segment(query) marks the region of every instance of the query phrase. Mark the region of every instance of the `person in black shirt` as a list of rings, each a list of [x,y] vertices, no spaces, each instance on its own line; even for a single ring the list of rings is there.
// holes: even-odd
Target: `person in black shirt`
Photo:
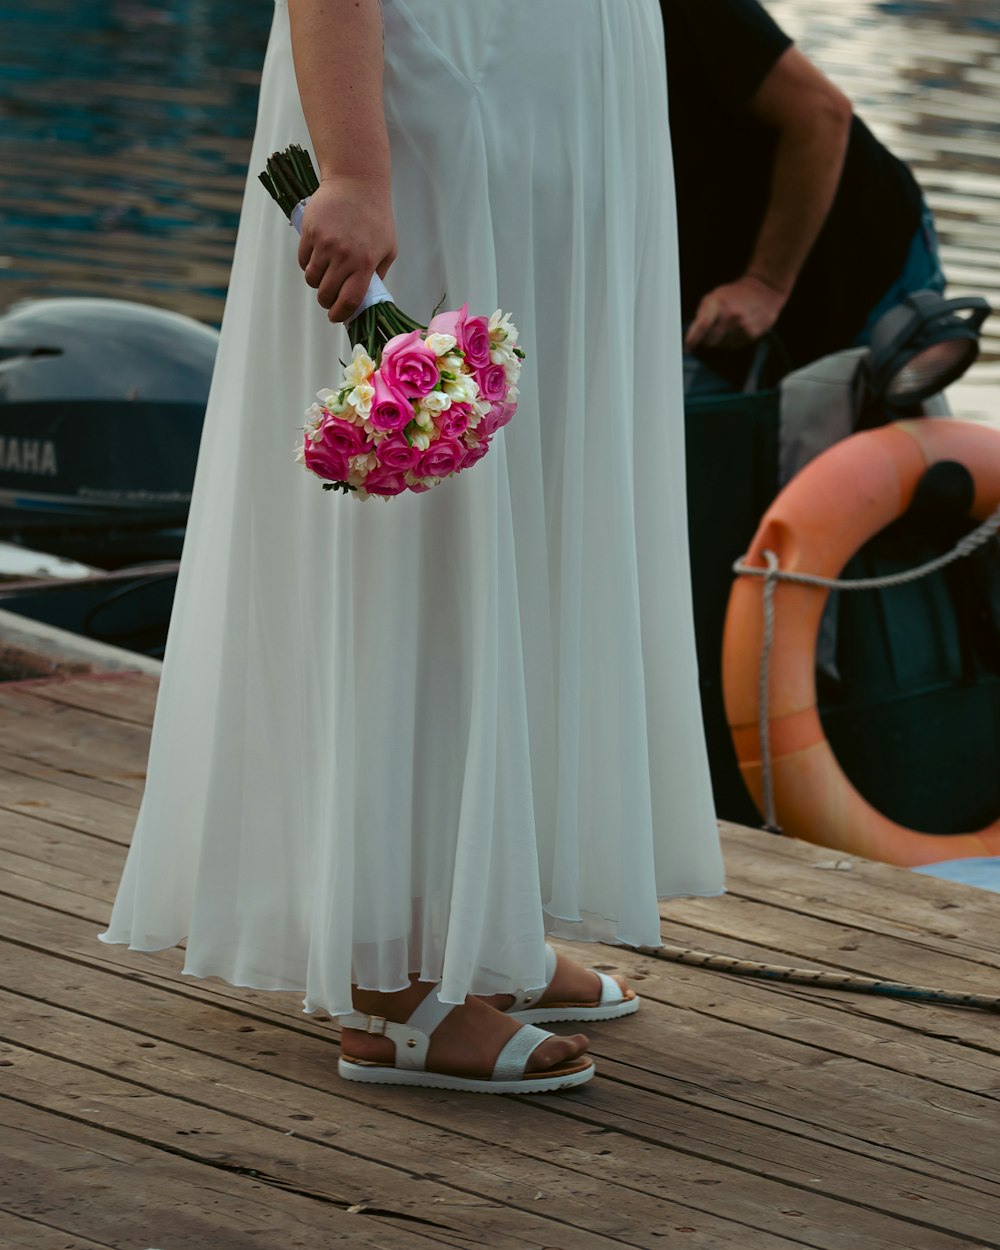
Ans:
[[[853,112],[849,99],[801,53],[756,0],[661,0],[666,40],[671,127],[677,190],[683,316],[687,326],[685,349],[704,363],[688,372],[689,392],[711,390],[720,374],[730,387],[741,385],[748,365],[748,347],[774,329],[793,368],[863,341],[877,317],[911,289],[944,288],[932,223],[920,190],[906,165],[890,153]]]

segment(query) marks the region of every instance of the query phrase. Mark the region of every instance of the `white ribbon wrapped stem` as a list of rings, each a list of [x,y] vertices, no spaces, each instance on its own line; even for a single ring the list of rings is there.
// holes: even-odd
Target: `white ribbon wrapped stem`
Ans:
[[[370,308],[381,303],[391,303],[395,302],[392,295],[376,272],[372,277],[366,295],[350,320],[354,321]],[[290,219],[290,223],[301,237],[303,219],[306,206],[309,198],[301,201],[293,208]]]

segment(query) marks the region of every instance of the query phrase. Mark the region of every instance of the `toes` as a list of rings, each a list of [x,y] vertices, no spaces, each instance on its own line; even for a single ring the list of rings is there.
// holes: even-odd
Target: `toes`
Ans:
[[[613,978],[618,985],[626,999],[634,998],[634,993],[631,989],[625,977],[616,975]]]
[[[527,1070],[537,1072],[579,1059],[588,1049],[588,1040],[584,1035],[579,1034],[566,1037],[552,1037],[537,1048],[531,1057]]]

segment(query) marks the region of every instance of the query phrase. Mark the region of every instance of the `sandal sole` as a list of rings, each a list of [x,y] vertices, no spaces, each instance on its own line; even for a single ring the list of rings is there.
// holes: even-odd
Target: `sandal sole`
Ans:
[[[546,1077],[542,1076],[510,1081],[496,1081],[458,1077],[426,1071],[419,1071],[374,1065],[363,1065],[341,1058],[338,1062],[338,1073],[343,1079],[360,1083],[422,1087],[454,1091],[494,1094],[522,1094],[553,1093],[583,1085],[592,1079],[596,1070],[593,1065],[576,1072],[560,1076]]]

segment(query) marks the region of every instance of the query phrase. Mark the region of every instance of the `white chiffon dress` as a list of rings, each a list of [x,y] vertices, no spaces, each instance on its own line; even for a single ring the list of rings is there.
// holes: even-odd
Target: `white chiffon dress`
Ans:
[[[387,992],[403,988],[411,972],[441,983],[442,1001],[545,984],[544,934],[643,945],[661,941],[657,896],[717,894],[724,885],[699,708],[687,555],[678,280],[662,27],[656,0],[385,0],[387,106],[400,253],[387,281],[401,307],[424,319],[440,301],[512,312],[527,352],[519,412],[481,463],[425,494],[362,502],[328,494],[292,457],[305,406],[335,378],[348,346],[301,278],[294,234],[255,178],[271,151],[309,140],[293,77],[287,8],[279,2],[265,64],[257,129],[159,696],[144,801],[105,941],[152,951],[186,941],[185,972],[245,986],[303,991],[306,1010],[351,1011],[351,983]]]

